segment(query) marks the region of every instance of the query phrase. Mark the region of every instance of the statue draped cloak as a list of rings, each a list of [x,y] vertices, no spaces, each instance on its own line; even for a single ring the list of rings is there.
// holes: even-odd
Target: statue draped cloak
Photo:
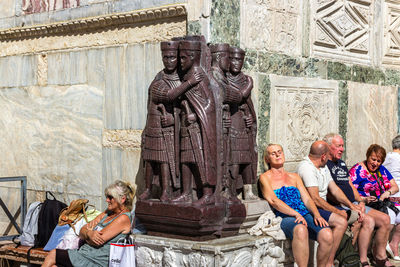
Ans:
[[[199,166],[199,168],[204,167],[205,173],[200,173],[203,184],[216,185],[217,181],[216,160],[217,153],[216,136],[216,122],[215,103],[213,95],[209,86],[209,80],[205,74],[202,81],[187,91],[184,95],[184,97],[190,104],[191,109],[195,112],[198,121],[200,125],[201,135],[203,150],[203,162],[196,162]],[[184,77],[185,81],[189,75],[194,72],[203,72],[203,70],[199,67],[192,68]]]

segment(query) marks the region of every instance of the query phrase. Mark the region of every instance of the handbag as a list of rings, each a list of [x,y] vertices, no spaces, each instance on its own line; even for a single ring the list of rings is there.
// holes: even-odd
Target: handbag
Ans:
[[[371,202],[367,204],[368,206],[372,208],[388,214],[388,209],[391,209],[396,215],[400,212],[393,202],[388,199],[384,199],[383,201],[378,199],[377,201]],[[384,183],[382,176],[379,170],[376,172],[376,176],[370,173],[371,175],[372,176],[376,178],[376,181],[379,187],[379,190],[381,195],[385,192]],[[369,195],[377,197],[376,193],[372,190]]]
[[[110,248],[109,267],[134,267],[136,266],[135,259],[135,252],[133,239],[130,235],[125,238],[120,238],[116,243],[112,243],[110,244]]]

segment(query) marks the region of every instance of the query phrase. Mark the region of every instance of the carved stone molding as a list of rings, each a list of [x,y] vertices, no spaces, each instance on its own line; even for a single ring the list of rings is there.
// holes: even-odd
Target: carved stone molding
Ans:
[[[103,133],[103,147],[112,148],[117,148],[125,150],[140,150],[141,146],[141,138],[142,130],[104,130]]]
[[[313,41],[313,51],[314,55],[319,56],[361,63],[370,63],[371,53],[371,42],[370,38],[373,18],[373,5],[371,0],[360,1],[354,0],[343,0],[339,1],[325,0],[313,0],[313,9],[311,28],[311,33]]]
[[[59,35],[64,35],[79,32],[92,32],[100,29],[117,27],[121,26],[125,27],[131,25],[153,21],[164,20],[179,17],[184,17],[187,15],[185,5],[180,4],[176,5],[166,6],[142,10],[138,10],[124,13],[113,14],[75,20],[54,23],[43,25],[39,25],[28,27],[19,27],[0,31],[0,41],[5,41],[19,39],[32,38],[40,36]]]
[[[285,151],[286,162],[287,162],[286,168],[291,171],[295,171],[298,162],[308,154],[311,143],[322,138],[326,133],[338,131],[338,85],[337,81],[333,81],[311,78],[304,78],[270,75],[271,83],[271,109],[270,142],[281,144]]]
[[[383,59],[382,63],[388,65],[394,65],[398,67],[400,66],[400,13],[400,1],[386,0],[384,4],[383,19],[384,17],[383,48]]]
[[[302,17],[301,13],[302,7],[302,0],[284,0],[280,1],[262,0],[241,0],[241,46],[248,48],[255,49],[281,52],[294,55],[300,54],[301,48],[301,28]]]
[[[285,253],[284,246],[286,245],[286,241],[274,241],[270,236],[263,236],[255,237],[247,235],[241,235],[233,237],[223,238],[205,242],[174,239],[153,236],[137,235],[135,238],[137,248],[136,257],[138,267],[165,267],[163,266],[174,267],[182,266],[191,267],[203,266],[214,267],[237,267],[250,266],[254,267],[269,266],[283,267],[292,262],[291,252]]]

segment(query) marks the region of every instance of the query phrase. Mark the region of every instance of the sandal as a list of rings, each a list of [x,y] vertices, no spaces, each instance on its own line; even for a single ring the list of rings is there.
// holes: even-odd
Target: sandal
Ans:
[[[363,267],[366,266],[370,266],[369,262],[367,261],[365,262],[361,262],[361,266]]]
[[[392,265],[388,259],[389,258],[383,259],[380,260],[375,258],[375,262],[377,267],[394,267],[396,266]],[[388,261],[390,265],[386,265],[386,264]]]

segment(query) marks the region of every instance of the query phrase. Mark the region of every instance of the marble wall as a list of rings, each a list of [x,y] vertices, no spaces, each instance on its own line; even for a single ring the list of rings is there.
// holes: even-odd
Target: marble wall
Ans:
[[[38,200],[44,200],[44,191],[49,190],[59,199],[67,203],[76,198],[86,198],[99,209],[103,209],[105,205],[103,193],[106,186],[117,179],[123,179],[141,185],[137,176],[142,176],[140,168],[140,137],[146,118],[147,88],[158,71],[162,69],[161,53],[159,47],[160,41],[167,40],[174,36],[183,36],[186,31],[186,12],[183,5],[159,7],[155,1],[135,2],[135,7],[151,6],[149,10],[132,11],[133,2],[123,1],[113,1],[113,8],[125,2],[125,19],[131,19],[129,24],[120,17],[105,15],[101,17],[75,20],[66,26],[65,22],[52,24],[59,34],[44,34],[43,29],[27,26],[33,34],[43,33],[43,37],[20,38],[27,31],[20,27],[11,39],[0,38],[1,53],[0,58],[0,125],[4,130],[0,131],[0,149],[7,152],[0,159],[0,177],[23,175],[28,176],[28,203]],[[0,183],[0,191],[3,199],[13,215],[17,213],[20,201],[18,192],[20,185],[16,183]],[[0,216],[0,232],[12,232],[6,216]],[[95,30],[85,35],[75,34],[91,22]],[[91,1],[93,5],[110,4],[111,1]],[[3,26],[10,21],[4,15],[0,22]],[[81,0],[81,6],[69,10],[78,10],[86,2]],[[98,22],[99,18],[108,22],[104,25]],[[43,12],[47,17],[42,22],[48,21],[49,12]],[[23,15],[32,18],[39,14]],[[54,11],[59,17],[62,11]],[[174,1],[163,1],[168,5]],[[164,23],[156,23],[157,18]]]
[[[366,159],[365,154],[370,144],[378,144],[384,147],[387,151],[391,151],[391,141],[398,131],[397,123],[398,119],[398,88],[394,86],[383,86],[348,82],[348,99],[349,103],[348,114],[348,129],[346,138],[347,140],[347,164],[351,166],[356,163]]]

